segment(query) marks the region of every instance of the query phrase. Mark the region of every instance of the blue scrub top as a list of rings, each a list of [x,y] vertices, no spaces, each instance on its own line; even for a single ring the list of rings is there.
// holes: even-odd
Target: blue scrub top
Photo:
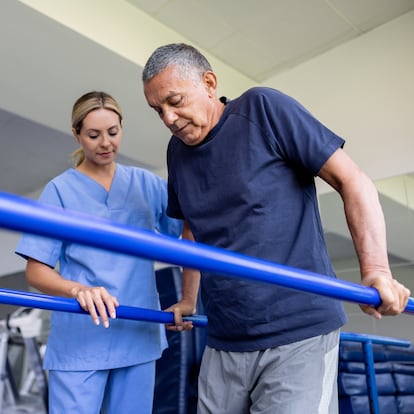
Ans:
[[[166,216],[167,200],[166,181],[144,169],[117,164],[115,175],[109,192],[91,178],[74,169],[69,169],[48,183],[38,201],[51,205],[59,206],[123,224],[178,237],[182,230],[182,222]],[[94,325],[89,316],[62,312],[52,312],[51,325],[44,362],[44,369],[71,370],[93,370],[117,368],[147,362],[159,358],[167,345],[164,326],[156,323],[122,320],[111,320],[109,329]],[[54,268],[58,265],[58,271],[64,278],[91,286],[103,286],[113,295],[117,297],[120,304],[153,309],[160,309],[158,293],[156,287],[153,261],[53,239],[25,234],[21,239],[16,249],[16,253],[26,258],[31,257]]]

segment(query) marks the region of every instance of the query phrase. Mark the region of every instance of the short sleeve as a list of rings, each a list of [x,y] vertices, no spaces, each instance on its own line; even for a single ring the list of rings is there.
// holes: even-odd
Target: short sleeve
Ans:
[[[49,266],[54,268],[58,262],[63,243],[61,240],[53,239],[32,234],[24,233],[21,238],[15,250],[15,253],[26,259],[28,258],[32,258]],[[44,204],[62,207],[57,190],[53,183],[48,183],[42,193],[39,199],[39,202]]]

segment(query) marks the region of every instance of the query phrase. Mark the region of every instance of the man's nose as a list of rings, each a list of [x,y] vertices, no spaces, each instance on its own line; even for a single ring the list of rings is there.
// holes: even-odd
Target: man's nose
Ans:
[[[162,119],[165,125],[170,128],[175,124],[178,118],[178,117],[174,110],[170,109],[166,109],[168,110],[164,110],[163,114]]]

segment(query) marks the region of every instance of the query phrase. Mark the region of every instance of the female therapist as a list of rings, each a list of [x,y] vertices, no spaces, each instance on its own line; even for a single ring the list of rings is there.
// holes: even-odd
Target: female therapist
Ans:
[[[24,234],[15,251],[27,260],[26,275],[29,284],[43,293],[77,299],[83,309],[89,312],[93,322],[85,315],[53,311],[43,368],[49,371],[49,414],[69,414],[130,413],[151,414],[155,376],[155,363],[166,346],[164,327],[159,324],[115,319],[118,304],[155,309],[160,309],[152,261],[58,240]],[[75,165],[53,179],[45,186],[39,201],[45,203],[123,224],[178,237],[183,229],[181,221],[168,218],[166,214],[167,200],[166,181],[144,169],[122,165],[115,162],[122,139],[122,114],[120,106],[111,96],[103,92],[88,92],[75,102],[72,113],[72,132],[80,147],[74,154]]]

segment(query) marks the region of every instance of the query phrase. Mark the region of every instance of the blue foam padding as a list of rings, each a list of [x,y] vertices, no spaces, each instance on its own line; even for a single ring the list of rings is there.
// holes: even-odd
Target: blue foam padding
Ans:
[[[342,396],[349,395],[347,396],[356,395],[368,395],[367,380],[366,374],[360,373],[356,373],[340,372],[338,376],[338,393]],[[396,393],[396,388],[393,377],[391,373],[379,373],[375,375],[378,395],[392,395]]]
[[[396,397],[399,411],[398,410],[399,414],[413,414],[414,412],[414,395],[399,395]]]
[[[358,395],[354,396],[341,397],[339,400],[339,414],[367,414],[371,413],[369,399],[367,395]],[[397,400],[395,396],[378,396],[378,403],[381,414],[400,414]]]

